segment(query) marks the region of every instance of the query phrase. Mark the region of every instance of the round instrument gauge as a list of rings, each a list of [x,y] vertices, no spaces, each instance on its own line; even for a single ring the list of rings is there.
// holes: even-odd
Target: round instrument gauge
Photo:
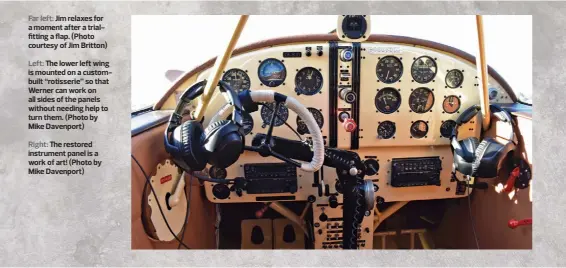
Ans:
[[[286,77],[286,70],[285,66],[282,61],[272,58],[270,58],[263,61],[260,65],[258,69],[258,76],[261,82],[265,85],[269,87],[276,87],[282,84]]]
[[[395,123],[394,123],[390,121],[385,121],[380,123],[379,124],[377,130],[378,138],[381,139],[389,139],[395,136],[396,128]]]
[[[239,69],[236,68],[226,71],[222,77],[222,81],[227,82],[232,88],[234,90],[237,92],[250,89],[250,79],[246,71]]]
[[[424,113],[429,111],[432,107],[434,103],[434,95],[430,89],[423,87],[414,90],[411,94],[409,98],[409,105],[412,111],[419,113]]]
[[[213,186],[212,191],[213,195],[218,199],[225,199],[229,197],[230,195],[230,190],[228,186],[224,184],[217,184]]]
[[[459,110],[461,103],[460,99],[456,96],[455,95],[451,95],[451,96],[446,97],[443,102],[443,108],[444,112],[451,114],[456,112]]]
[[[442,136],[443,137],[448,138],[450,137],[452,133],[454,128],[455,128],[457,123],[453,120],[448,120],[444,122],[443,122],[440,128],[440,132]]]
[[[247,135],[251,133],[253,129],[254,125],[254,122],[252,117],[249,113],[242,111],[242,127],[244,131],[244,134]],[[225,119],[227,120],[231,120],[232,118],[232,114],[231,114]]]
[[[422,84],[427,83],[433,80],[437,72],[437,66],[435,60],[428,56],[421,56],[414,61],[411,67],[411,73],[413,80],[417,82]]]
[[[385,114],[389,114],[395,112],[400,106],[401,102],[401,98],[400,94],[397,89],[393,88],[382,88],[377,94],[375,98],[375,105],[378,111]]]
[[[317,94],[321,90],[323,83],[323,79],[322,75],[319,70],[312,67],[305,67],[298,72],[295,78],[295,82],[296,88],[295,90],[297,94],[312,95]]]
[[[446,85],[451,88],[456,88],[461,86],[463,82],[463,78],[464,79],[462,71],[455,69],[453,69],[448,72],[445,79]]]
[[[410,132],[412,137],[415,138],[421,138],[426,137],[429,128],[427,123],[425,121],[419,120],[420,121],[416,121],[411,125]]]
[[[266,104],[262,105],[261,111],[261,115],[263,123],[263,127],[268,126],[271,120],[272,115],[275,108],[275,103],[268,103],[270,104]],[[280,126],[282,125],[287,121],[289,114],[288,108],[282,104],[281,104],[277,112],[277,115],[274,122],[274,126]]]
[[[320,110],[313,108],[307,108],[309,111],[313,116],[319,127],[320,128],[322,128],[324,122],[324,118]],[[297,132],[302,135],[304,134],[308,134],[310,133],[303,119],[298,116],[297,117],[296,121],[297,127]]]
[[[380,59],[377,64],[376,69],[376,73],[377,77],[380,81],[384,83],[389,84],[396,82],[401,78],[403,71],[403,67],[402,63],[400,59],[394,56],[387,56]]]
[[[365,160],[364,163],[366,170],[366,175],[371,176],[376,175],[379,170],[379,166],[380,168],[378,161],[374,159],[367,159],[369,160]]]
[[[220,168],[215,166],[211,166],[209,170],[209,175],[211,178],[224,179],[227,177],[227,172],[224,168]]]

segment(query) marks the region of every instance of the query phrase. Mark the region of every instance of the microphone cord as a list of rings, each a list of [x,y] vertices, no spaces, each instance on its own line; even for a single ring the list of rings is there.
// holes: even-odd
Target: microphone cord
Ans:
[[[477,235],[474,220],[473,218],[471,206],[470,187],[465,187],[467,188],[466,190],[468,193],[468,206],[470,221],[472,228],[473,233],[477,249],[480,249]]]
[[[156,193],[153,187],[150,182],[150,178],[149,177],[141,165],[135,157],[131,153],[131,157],[136,163],[142,172],[146,180],[146,183],[148,183],[150,187],[151,192],[152,192],[158,206],[160,212],[164,221],[165,221],[167,227],[170,232],[179,243],[185,247],[185,248],[190,249],[187,245],[183,243],[181,239],[176,235],[170,226],[165,216],[162,208]]]

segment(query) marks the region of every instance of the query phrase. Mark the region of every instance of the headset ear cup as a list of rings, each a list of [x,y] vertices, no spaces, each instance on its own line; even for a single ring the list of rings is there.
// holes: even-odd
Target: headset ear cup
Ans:
[[[202,145],[204,137],[204,132],[201,123],[197,121],[189,120],[184,123],[180,126],[179,137],[174,137],[175,142],[179,149],[180,155],[181,160],[187,164],[193,171],[199,171],[205,168],[207,162],[206,158]]]
[[[458,142],[460,149],[454,151],[454,163],[456,170],[465,175],[472,175],[472,164],[475,158],[475,152],[477,148],[479,143],[478,139],[474,137],[469,138],[465,139]]]

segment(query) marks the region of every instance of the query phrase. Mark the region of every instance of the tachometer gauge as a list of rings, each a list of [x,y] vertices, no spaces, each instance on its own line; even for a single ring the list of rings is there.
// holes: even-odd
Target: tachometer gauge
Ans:
[[[273,112],[275,108],[275,103],[268,103],[270,104],[266,104],[262,105],[261,112],[261,116],[263,121],[263,125],[262,127],[268,126],[270,122]],[[287,120],[289,115],[288,108],[281,104],[277,112],[277,115],[274,122],[274,126],[280,126],[284,124]]]
[[[443,122],[440,128],[440,132],[442,136],[443,137],[448,138],[450,137],[452,133],[454,128],[455,128],[457,123],[455,121],[451,120],[446,120],[448,121]]]
[[[455,88],[460,87],[464,79],[462,71],[455,69],[453,69],[448,72],[445,79],[446,85],[451,88]]]
[[[313,108],[307,108],[309,111],[313,116],[319,127],[320,128],[322,128],[324,122],[324,118],[320,110]],[[303,119],[298,116],[297,117],[296,121],[297,127],[297,132],[302,135],[304,134],[308,134],[310,133]]]
[[[244,135],[247,135],[251,133],[253,129],[254,125],[254,122],[252,116],[248,113],[242,111],[242,127],[244,131]],[[231,114],[225,119],[227,120],[231,120],[232,118],[232,114]]]
[[[412,111],[418,113],[424,113],[429,111],[432,107],[434,103],[434,95],[430,89],[423,87],[414,90],[411,94],[409,98],[409,105]]]
[[[263,61],[260,65],[258,69],[258,76],[261,82],[265,85],[269,87],[276,87],[282,84],[286,77],[286,69],[283,63],[275,58],[270,58]]]
[[[461,104],[460,100],[457,96],[453,95],[446,97],[443,102],[443,108],[444,112],[451,114],[457,112],[459,109]]]
[[[227,82],[232,88],[234,90],[238,92],[245,90],[249,90],[250,88],[250,79],[246,72],[240,69],[235,68],[227,71],[226,71],[222,77],[222,81]]]
[[[433,80],[437,72],[437,66],[435,60],[430,57],[426,56],[421,56],[414,61],[411,67],[411,74],[415,82],[422,83],[422,84],[427,83]]]
[[[411,125],[410,132],[412,137],[415,138],[421,138],[426,137],[426,136],[428,132],[428,124],[424,121],[420,120],[415,122]]]
[[[366,169],[366,171],[365,175],[371,176],[376,175],[379,170],[379,166],[380,168],[378,161],[374,159],[368,159],[363,162]]]
[[[398,57],[392,56],[387,56],[380,59],[377,64],[376,69],[376,73],[377,77],[380,81],[384,83],[389,84],[396,82],[401,78],[403,71],[403,67],[402,63]]]
[[[317,94],[321,90],[323,83],[323,78],[321,73],[316,69],[312,67],[305,67],[298,72],[295,78],[295,82],[296,88],[295,90],[297,94],[312,95]]]
[[[375,98],[375,105],[378,111],[385,114],[389,114],[395,112],[400,107],[401,101],[401,97],[397,89],[393,88],[382,88],[377,94]]]
[[[394,123],[390,121],[385,121],[380,123],[379,124],[377,130],[378,138],[381,139],[389,139],[395,136],[396,128],[395,123]]]

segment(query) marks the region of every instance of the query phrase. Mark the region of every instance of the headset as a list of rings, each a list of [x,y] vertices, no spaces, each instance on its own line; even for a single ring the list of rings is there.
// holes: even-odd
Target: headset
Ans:
[[[496,177],[499,169],[503,161],[508,153],[516,148],[514,140],[514,125],[513,120],[510,114],[497,105],[491,104],[490,108],[493,114],[501,121],[510,124],[511,128],[511,132],[507,143],[502,144],[492,138],[488,137],[484,138],[481,142],[475,137],[468,138],[458,141],[457,137],[458,133],[458,129],[461,125],[470,121],[481,109],[479,105],[474,105],[462,112],[456,121],[456,125],[453,130],[450,139],[454,157],[454,163],[453,168],[464,175],[476,177],[489,178]]]
[[[220,168],[225,168],[231,165],[238,160],[240,154],[244,151],[245,139],[244,130],[242,126],[242,106],[237,93],[231,88],[229,84],[220,80],[218,85],[220,90],[227,98],[228,103],[234,107],[231,120],[219,120],[211,123],[204,129],[201,122],[191,118],[182,124],[182,114],[185,107],[189,102],[195,99],[202,94],[207,81],[203,80],[194,84],[186,90],[181,96],[175,110],[169,119],[167,127],[165,131],[165,149],[173,157],[173,161],[181,168],[188,171],[200,171],[204,169],[207,163]]]

